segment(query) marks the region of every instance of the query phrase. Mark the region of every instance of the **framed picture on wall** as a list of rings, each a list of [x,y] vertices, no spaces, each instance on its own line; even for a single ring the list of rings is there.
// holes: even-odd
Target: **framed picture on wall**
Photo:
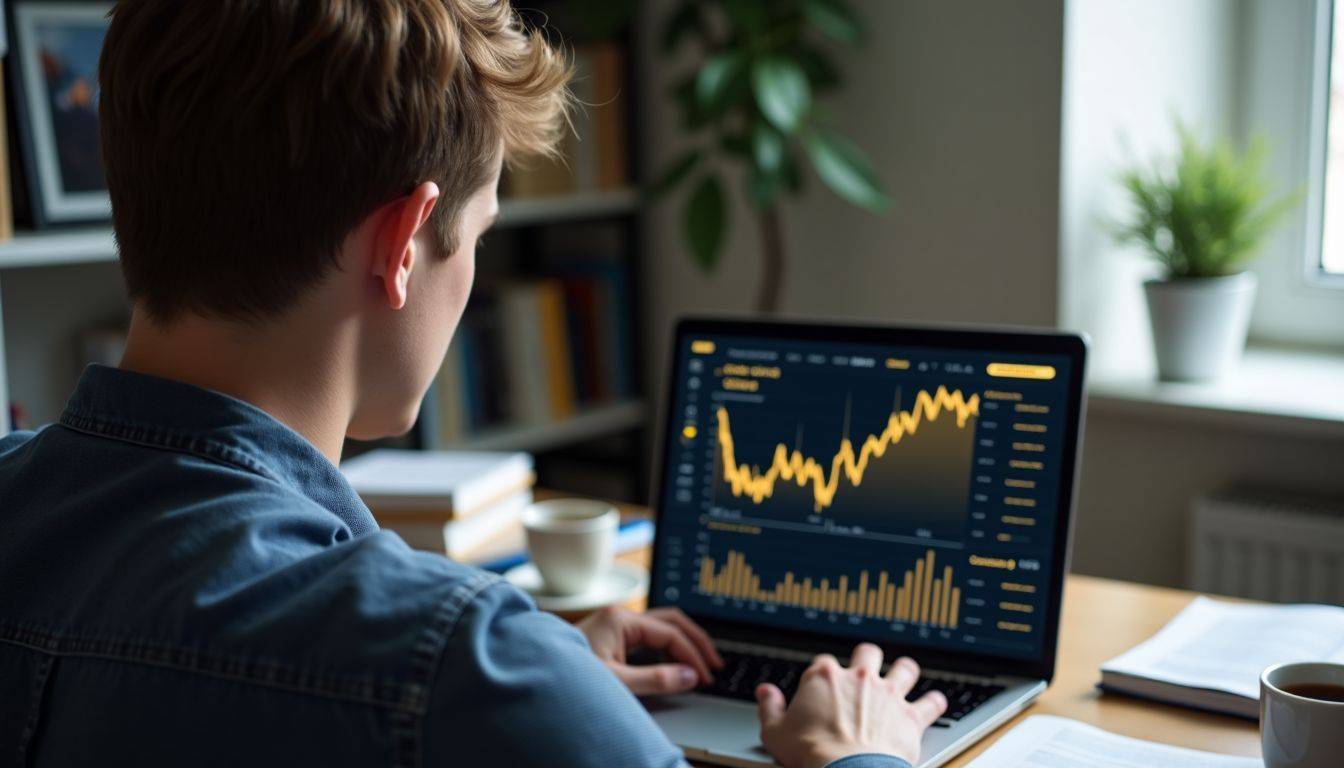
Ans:
[[[51,224],[105,220],[110,217],[110,203],[100,156],[98,126],[98,61],[112,3],[44,2],[13,0],[10,33],[12,79],[21,152],[34,223],[38,228]]]

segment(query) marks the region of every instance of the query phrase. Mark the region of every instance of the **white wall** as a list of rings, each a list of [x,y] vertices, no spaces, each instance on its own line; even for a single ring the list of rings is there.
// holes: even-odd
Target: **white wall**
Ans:
[[[785,312],[869,318],[1052,324],[1056,316],[1056,285],[1062,0],[905,0],[863,0],[856,4],[866,19],[871,38],[866,48],[840,58],[849,83],[828,105],[840,128],[869,152],[896,200],[892,214],[884,219],[846,206],[812,179],[806,197],[787,208],[787,240],[793,250],[783,303]],[[679,312],[751,308],[756,285],[757,239],[746,206],[738,197],[729,249],[716,275],[704,276],[689,260],[680,242],[680,200],[661,204],[652,212],[647,255],[650,344],[660,365],[669,324]],[[664,97],[669,75],[682,72],[654,58],[646,64],[656,82],[642,97],[647,123],[646,166],[658,170],[671,161],[682,141],[676,115]]]
[[[1151,342],[1140,283],[1156,270],[1136,248],[1116,245],[1110,229],[1128,210],[1116,177],[1121,168],[1169,156],[1177,143],[1172,121],[1177,117],[1206,136],[1234,129],[1239,3],[1224,0],[1072,0],[1065,13],[1060,240],[1060,319],[1063,326],[1088,332],[1094,343],[1093,370],[1152,368]]]

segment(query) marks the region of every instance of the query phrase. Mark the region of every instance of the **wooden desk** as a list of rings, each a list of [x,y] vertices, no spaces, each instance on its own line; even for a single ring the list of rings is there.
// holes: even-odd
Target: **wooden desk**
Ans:
[[[1025,712],[948,764],[954,767],[967,764],[1022,718],[1034,714],[1050,714],[1073,718],[1119,734],[1186,747],[1234,755],[1259,756],[1260,746],[1257,725],[1250,721],[1101,693],[1096,687],[1100,664],[1152,635],[1192,600],[1194,593],[1083,576],[1071,575],[1066,580],[1056,675],[1048,690]],[[625,560],[648,567],[651,553],[646,550],[622,556]],[[637,515],[640,509],[632,507],[625,511]]]

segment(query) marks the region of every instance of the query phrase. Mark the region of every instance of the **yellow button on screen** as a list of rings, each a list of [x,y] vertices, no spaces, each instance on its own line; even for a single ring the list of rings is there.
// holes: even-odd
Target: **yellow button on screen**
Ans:
[[[991,363],[987,368],[987,373],[991,376],[1005,378],[1044,380],[1055,379],[1056,371],[1052,366],[1005,363]]]
[[[716,346],[714,342],[709,340],[694,340],[691,345],[691,351],[695,354],[712,354],[715,350]]]

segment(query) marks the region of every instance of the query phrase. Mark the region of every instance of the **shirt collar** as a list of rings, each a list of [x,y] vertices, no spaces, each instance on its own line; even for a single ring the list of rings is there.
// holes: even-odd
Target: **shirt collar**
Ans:
[[[167,379],[95,364],[86,368],[59,422],[81,431],[198,455],[228,463],[288,486],[338,516],[355,536],[378,529],[373,517],[336,467],[306,439],[261,409],[223,393]]]

